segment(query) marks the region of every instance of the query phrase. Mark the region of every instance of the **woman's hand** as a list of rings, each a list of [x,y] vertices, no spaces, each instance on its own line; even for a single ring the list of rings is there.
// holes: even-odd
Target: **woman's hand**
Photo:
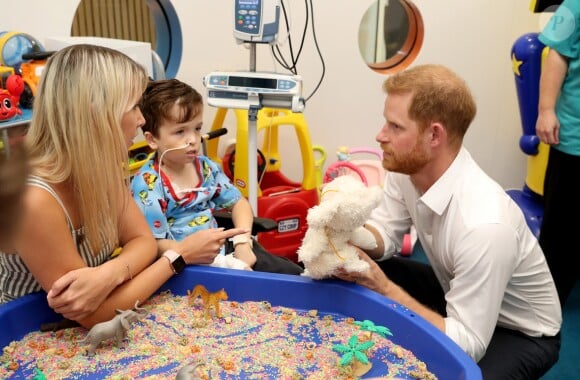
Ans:
[[[220,252],[227,239],[237,235],[246,233],[249,231],[243,228],[234,228],[226,230],[222,228],[215,228],[198,231],[179,242],[176,251],[182,255],[187,264],[211,264]]]
[[[56,312],[71,320],[80,320],[90,315],[100,306],[110,293],[116,286],[115,279],[116,277],[102,266],[97,267],[86,267],[70,271],[55,281],[47,296],[47,300],[50,307]]]

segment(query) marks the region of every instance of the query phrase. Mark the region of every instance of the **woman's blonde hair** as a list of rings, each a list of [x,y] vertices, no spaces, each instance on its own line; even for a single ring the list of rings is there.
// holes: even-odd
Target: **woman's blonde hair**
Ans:
[[[43,71],[34,102],[31,124],[25,140],[32,174],[39,176],[50,183],[70,182],[88,241],[96,253],[105,243],[115,247],[119,239],[118,220],[125,207],[128,175],[127,161],[128,151],[121,127],[122,117],[140,98],[148,82],[147,72],[141,66],[119,51],[95,45],[80,44],[63,48],[50,57]]]

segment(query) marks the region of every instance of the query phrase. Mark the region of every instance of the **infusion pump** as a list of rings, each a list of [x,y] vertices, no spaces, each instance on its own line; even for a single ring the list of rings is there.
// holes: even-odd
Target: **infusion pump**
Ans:
[[[300,75],[291,75],[279,73],[261,72],[247,72],[237,71],[235,72],[213,72],[204,77],[203,82],[208,91],[207,101],[209,105],[222,108],[245,109],[252,107],[260,108],[264,107],[290,109],[294,112],[302,112],[304,108],[304,101],[301,96],[302,90],[302,81]]]
[[[235,20],[234,31],[234,36],[238,42],[268,43],[272,44],[276,42],[279,27],[280,11],[280,0],[235,0],[234,11]]]

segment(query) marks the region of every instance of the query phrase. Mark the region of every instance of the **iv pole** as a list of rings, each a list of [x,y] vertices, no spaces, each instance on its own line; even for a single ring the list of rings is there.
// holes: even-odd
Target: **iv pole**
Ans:
[[[255,216],[258,216],[258,207],[257,203],[259,182],[258,184],[257,157],[257,115],[262,103],[258,101],[259,107],[250,106],[248,110],[248,177],[248,199]],[[250,72],[256,72],[256,43],[250,43]],[[258,93],[252,96],[259,96]]]
[[[294,85],[295,90],[300,88],[300,84],[297,85],[295,80],[282,80],[284,87],[273,89],[267,86],[262,89],[260,85],[241,87],[245,89],[244,97],[234,97],[230,89],[226,88],[229,83],[224,86],[221,78],[213,78],[218,88],[213,93],[208,94],[210,99],[216,99],[221,97],[222,101],[231,101],[235,104],[234,108],[248,109],[248,137],[247,178],[248,200],[255,215],[258,216],[258,188],[257,135],[258,127],[257,122],[259,110],[265,105],[288,107],[292,109],[303,109],[304,105],[303,100],[292,94],[290,99],[281,99]],[[249,72],[256,73],[256,43],[275,43],[280,15],[280,0],[236,0],[235,6],[236,24],[234,35],[238,43],[249,43],[250,57],[250,67]],[[239,95],[239,86],[232,90]],[[206,79],[211,82],[212,78],[205,77],[204,84]],[[241,99],[246,100],[245,104]],[[220,106],[224,106],[222,102]]]

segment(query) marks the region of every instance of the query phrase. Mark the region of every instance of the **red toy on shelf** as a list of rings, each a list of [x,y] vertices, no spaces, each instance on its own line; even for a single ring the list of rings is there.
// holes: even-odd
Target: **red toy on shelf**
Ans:
[[[19,105],[20,96],[24,90],[24,83],[22,79],[19,75],[13,74],[6,79],[6,89],[0,89],[0,122],[6,121],[11,119],[17,115],[22,115],[22,112],[18,105]]]

